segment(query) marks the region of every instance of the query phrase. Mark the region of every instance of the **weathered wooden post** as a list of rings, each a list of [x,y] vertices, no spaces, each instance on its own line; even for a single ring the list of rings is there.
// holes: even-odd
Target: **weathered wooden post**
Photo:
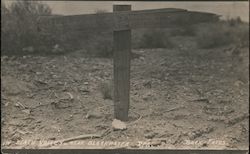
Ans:
[[[128,23],[125,16],[125,18],[121,18],[117,15],[116,21],[116,25],[118,30],[114,29],[113,33],[114,53],[113,61],[114,67],[114,117],[117,119],[124,121],[128,120],[129,102],[130,80],[130,70],[131,38],[131,31],[129,28],[119,29],[119,23],[120,21],[124,21]],[[121,11],[130,11],[131,9],[131,5],[113,5],[113,10],[114,12]]]

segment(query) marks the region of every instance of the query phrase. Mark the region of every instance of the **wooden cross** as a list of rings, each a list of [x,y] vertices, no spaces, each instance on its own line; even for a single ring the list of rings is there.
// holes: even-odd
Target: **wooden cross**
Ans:
[[[114,52],[113,62],[114,68],[114,118],[124,121],[128,120],[129,103],[130,79],[130,68],[131,46],[131,29],[144,28],[164,28],[169,27],[184,26],[192,24],[201,23],[199,22],[217,21],[219,16],[214,14],[208,13],[197,12],[189,11],[182,9],[169,8],[163,9],[146,10],[138,11],[131,11],[131,5],[113,5],[113,13],[92,14],[86,15],[73,15],[69,16],[47,17],[42,18],[42,23],[46,28],[46,23],[54,24],[68,31],[113,31],[114,46],[113,44]]]

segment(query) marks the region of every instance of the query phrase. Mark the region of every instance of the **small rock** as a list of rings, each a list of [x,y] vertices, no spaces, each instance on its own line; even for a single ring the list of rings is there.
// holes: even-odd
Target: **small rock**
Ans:
[[[88,82],[84,82],[84,85],[88,85],[89,83]]]
[[[85,117],[88,119],[93,118],[97,118],[97,119],[102,117],[103,116],[100,112],[96,111],[89,111]]]
[[[159,146],[163,143],[159,140],[154,140],[152,141],[151,141],[150,145],[155,146]]]
[[[151,97],[152,99],[152,95],[153,96],[151,92],[147,92],[149,93],[144,94],[142,98],[144,98],[142,99],[146,101],[149,100]]]
[[[73,100],[74,99],[73,95],[71,93],[67,92],[65,93],[70,97],[66,99]]]
[[[151,81],[145,81],[143,84],[143,86],[147,88],[151,88],[152,86],[152,85]]]
[[[199,136],[201,135],[195,132],[189,132],[188,135],[189,139],[192,140],[193,140]]]
[[[25,113],[27,114],[30,114],[31,113],[30,109],[25,109],[21,111]]]
[[[63,51],[63,49],[57,44],[55,45],[54,46],[52,50],[53,53],[62,53]]]
[[[91,92],[85,87],[81,87],[79,90],[82,92],[87,93]]]
[[[49,137],[48,140],[56,140],[56,138],[54,137]]]
[[[11,138],[11,141],[15,141],[15,142],[22,139],[20,134],[19,133],[15,133]]]
[[[125,123],[119,120],[115,119],[114,119],[112,123],[112,126],[113,130],[126,130],[127,128]]]
[[[141,50],[137,52],[141,53],[145,53],[145,51],[143,50]]]
[[[144,134],[144,137],[148,139],[150,139],[154,138],[157,134],[156,132],[151,132]]]
[[[239,87],[245,84],[241,81],[239,80],[238,80],[234,82],[234,85],[237,87]]]
[[[18,130],[15,131],[22,135],[24,135],[28,133],[28,132],[23,131],[18,129]]]
[[[47,81],[44,81],[40,79],[35,79],[36,82],[40,84],[47,84]]]
[[[41,123],[43,121],[41,120],[37,120],[36,123]]]
[[[11,103],[9,102],[7,102],[3,105],[6,107]]]
[[[226,120],[226,117],[224,116],[208,116],[208,121],[216,121],[214,122],[218,121],[222,121]]]
[[[36,72],[36,75],[41,75],[43,73],[41,72]]]
[[[58,77],[57,75],[52,75],[52,79],[53,77],[54,79]]]
[[[59,134],[61,132],[61,128],[60,127],[57,131]]]
[[[142,61],[144,61],[146,59],[143,57],[138,58]]]
[[[139,148],[139,145],[135,142],[133,142],[129,144],[131,148]]]
[[[14,106],[16,107],[20,107],[21,106],[17,103],[16,102]]]

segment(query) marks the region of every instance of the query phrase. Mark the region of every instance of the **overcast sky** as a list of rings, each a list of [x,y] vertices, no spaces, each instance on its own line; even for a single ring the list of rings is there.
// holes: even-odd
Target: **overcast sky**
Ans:
[[[132,6],[132,10],[154,9],[159,8],[179,8],[191,10],[196,11],[201,11],[215,13],[223,16],[223,18],[228,18],[226,17],[234,18],[238,16],[240,16],[242,20],[249,22],[249,2],[152,2],[149,1],[145,2],[122,2],[104,1],[100,2],[94,1],[96,2],[86,1],[43,1],[43,3],[45,3],[49,5],[52,9],[53,13],[58,14],[68,15],[79,14],[93,13],[97,10],[106,10],[110,12],[112,11],[112,6],[113,4],[122,3],[131,4]]]

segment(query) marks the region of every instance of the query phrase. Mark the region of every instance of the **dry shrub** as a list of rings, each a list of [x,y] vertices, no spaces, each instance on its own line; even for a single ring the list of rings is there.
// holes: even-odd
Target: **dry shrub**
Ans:
[[[41,35],[38,31],[38,26],[37,21],[41,15],[51,15],[51,9],[46,5],[39,2],[34,1],[30,1],[20,0],[21,1],[16,1],[11,4],[10,7],[6,7],[5,2],[1,2],[1,39],[2,43],[1,52],[5,54],[13,54],[11,53],[20,54],[24,51],[26,51],[21,49],[32,46],[36,48],[36,49],[41,47],[52,45],[51,43],[54,43],[52,35]]]
[[[195,36],[196,32],[195,34],[196,30],[195,26],[191,25],[189,25],[184,27],[178,28],[173,28],[171,31],[171,36]]]
[[[140,48],[173,48],[174,46],[173,42],[170,40],[169,36],[164,30],[160,29],[158,30],[150,30],[144,33],[140,39],[138,46]]]
[[[213,23],[201,25],[197,32],[196,36],[196,40],[199,47],[202,48],[213,48],[227,45],[231,44],[235,44],[242,43],[249,44],[249,35],[248,37],[249,32],[249,28],[247,24],[246,23],[238,22],[232,22],[234,23],[233,25],[231,20],[229,21],[222,21],[217,23]]]
[[[104,82],[100,83],[99,87],[102,95],[104,99],[113,99],[113,84],[110,82]]]

